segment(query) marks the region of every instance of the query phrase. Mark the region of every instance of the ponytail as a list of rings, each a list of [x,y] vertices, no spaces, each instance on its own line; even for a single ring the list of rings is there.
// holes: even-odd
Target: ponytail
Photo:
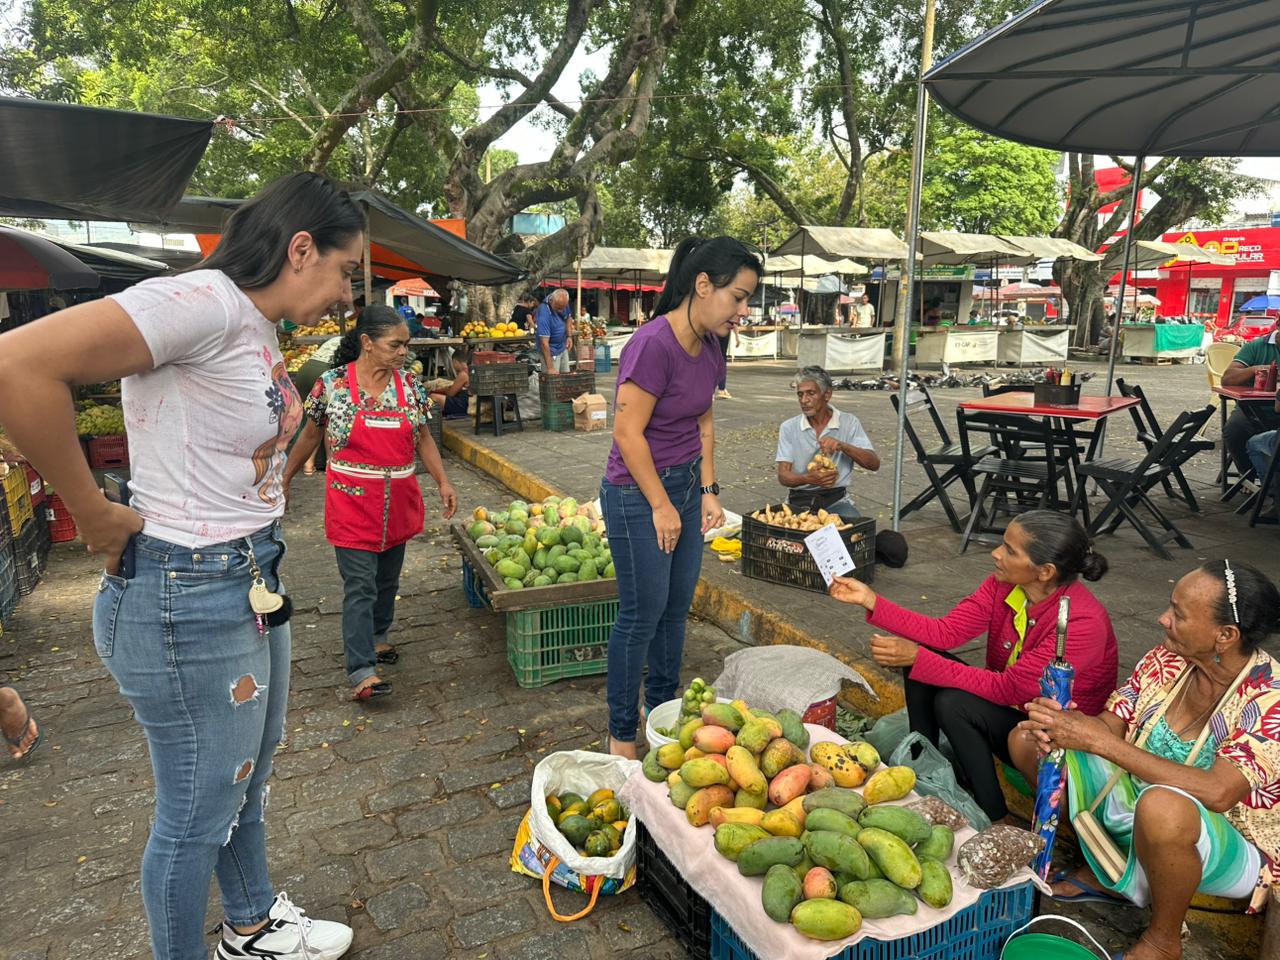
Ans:
[[[380,339],[406,322],[401,314],[384,304],[377,304],[367,307],[363,310],[356,325],[343,336],[333,360],[333,367],[345,366],[358,359],[362,352],[361,335],[367,335],[372,340]]]

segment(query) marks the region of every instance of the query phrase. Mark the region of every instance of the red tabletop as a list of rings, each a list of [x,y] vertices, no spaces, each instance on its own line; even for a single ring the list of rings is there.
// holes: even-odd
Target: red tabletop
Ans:
[[[1276,391],[1257,390],[1250,386],[1227,386],[1219,385],[1212,387],[1212,392],[1239,401],[1267,401],[1276,399]]]
[[[961,402],[958,406],[967,410],[1086,420],[1101,419],[1139,404],[1139,399],[1119,396],[1106,397],[1090,396],[1081,396],[1078,404],[1063,406],[1038,405],[1032,392],[1017,391],[989,397]]]

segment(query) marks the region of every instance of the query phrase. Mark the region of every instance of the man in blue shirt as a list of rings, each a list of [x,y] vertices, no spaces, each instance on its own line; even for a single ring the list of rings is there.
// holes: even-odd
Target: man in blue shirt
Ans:
[[[824,509],[851,520],[862,516],[848,493],[855,464],[875,473],[880,467],[880,459],[857,417],[830,406],[834,386],[830,376],[822,367],[810,366],[800,371],[794,383],[802,413],[784,422],[780,428],[776,456],[778,482],[789,489],[788,502],[795,511]],[[834,461],[835,469],[808,466],[820,452]]]
[[[570,326],[569,295],[565,289],[555,289],[538,308],[536,316],[536,332],[544,363],[544,370],[549,374],[570,373],[569,352],[573,346]]]

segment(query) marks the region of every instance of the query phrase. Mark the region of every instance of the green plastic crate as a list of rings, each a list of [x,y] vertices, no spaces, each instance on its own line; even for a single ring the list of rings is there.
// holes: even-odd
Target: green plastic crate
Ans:
[[[565,678],[607,673],[609,636],[617,617],[619,605],[617,598],[534,610],[507,612],[507,659],[520,686],[527,688],[538,687]]]
[[[565,432],[574,430],[574,415],[571,402],[543,402],[541,406],[542,426],[544,430],[554,432]]]

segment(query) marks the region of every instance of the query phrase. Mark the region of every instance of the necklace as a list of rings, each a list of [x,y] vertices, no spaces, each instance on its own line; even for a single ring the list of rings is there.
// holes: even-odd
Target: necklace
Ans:
[[[1211,700],[1208,707],[1198,716],[1190,722],[1182,726],[1174,732],[1182,739],[1193,730],[1198,730],[1206,720],[1217,704],[1218,700]],[[1190,687],[1189,683],[1180,693],[1181,701],[1180,706],[1185,705],[1187,698],[1187,691]],[[1214,682],[1214,693],[1221,697],[1218,685]]]

